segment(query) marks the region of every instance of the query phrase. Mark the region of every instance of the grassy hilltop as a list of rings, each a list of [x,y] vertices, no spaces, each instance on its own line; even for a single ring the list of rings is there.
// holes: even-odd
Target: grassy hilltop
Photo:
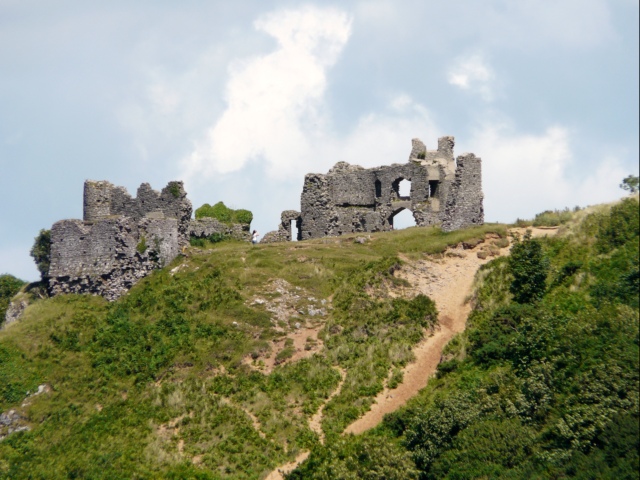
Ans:
[[[31,428],[7,436],[0,443],[0,478],[261,478],[308,449],[311,458],[290,476],[294,478],[560,478],[568,476],[638,478],[638,202],[632,198],[609,210],[568,215],[558,238],[520,241],[512,257],[493,260],[478,273],[468,330],[448,345],[436,378],[407,407],[386,417],[381,427],[357,437],[340,435],[347,426],[365,412],[382,388],[402,381],[402,368],[413,359],[412,349],[437,323],[437,305],[422,294],[408,299],[387,294],[391,288],[404,286],[394,273],[404,262],[442,253],[449,246],[479,238],[490,232],[506,237],[506,226],[493,225],[445,234],[434,228],[416,228],[367,236],[360,243],[355,236],[257,246],[231,241],[190,248],[185,256],[141,281],[126,296],[111,304],[98,297],[70,295],[33,302],[20,321],[0,332],[0,412],[17,416],[16,425]],[[308,423],[324,402],[322,430],[325,442]]]

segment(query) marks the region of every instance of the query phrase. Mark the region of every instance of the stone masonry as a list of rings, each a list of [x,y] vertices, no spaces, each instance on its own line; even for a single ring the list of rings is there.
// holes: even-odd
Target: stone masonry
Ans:
[[[189,221],[189,233],[191,237],[200,238],[205,238],[215,234],[220,234],[236,240],[249,241],[251,237],[250,228],[250,224],[244,223],[233,223],[229,224],[221,222],[214,218],[209,218],[206,217]]]
[[[109,300],[115,300],[150,272],[171,262],[189,241],[189,224],[191,217],[192,207],[181,182],[171,182],[160,192],[154,191],[147,183],[140,185],[136,197],[132,198],[124,188],[115,186],[105,181],[86,181],[84,187],[84,211],[83,220],[63,220],[55,223],[51,230],[51,262],[47,278],[49,293],[53,295],[64,293],[89,293],[102,295]]]
[[[301,212],[289,210],[283,212],[279,229],[264,236],[263,242],[291,240],[291,222],[295,221],[299,240],[335,236],[350,233],[384,231],[392,230],[395,215],[406,209],[411,211],[417,226],[441,225],[444,232],[484,224],[483,197],[481,182],[481,159],[472,154],[461,155],[455,161],[453,155],[454,137],[439,137],[437,150],[431,152],[420,139],[412,139],[412,149],[407,163],[367,169],[341,161],[325,174],[310,173],[306,175],[301,196]],[[411,182],[409,196],[401,196],[400,183],[404,180]]]

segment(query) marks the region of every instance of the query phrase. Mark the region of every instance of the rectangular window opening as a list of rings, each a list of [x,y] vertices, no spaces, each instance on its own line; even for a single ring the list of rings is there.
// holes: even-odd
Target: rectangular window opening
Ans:
[[[436,197],[438,194],[439,181],[437,180],[430,180],[429,183],[429,197]]]

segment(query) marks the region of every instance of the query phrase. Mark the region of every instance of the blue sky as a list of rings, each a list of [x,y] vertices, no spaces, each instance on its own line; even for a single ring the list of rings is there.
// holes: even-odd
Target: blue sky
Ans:
[[[82,191],[84,179],[108,180],[134,193],[140,183],[149,182],[157,190],[173,179],[184,180],[194,207],[219,201],[255,212],[253,226],[262,234],[277,227],[281,210],[298,208],[304,173],[325,172],[339,160],[367,166],[406,162],[414,136],[434,149],[439,135],[456,136],[456,155],[471,151],[482,158],[486,221],[510,222],[550,208],[581,206],[617,199],[623,193],[617,186],[625,175],[638,173],[639,10],[637,0],[454,0],[377,0],[332,2],[254,1],[113,1],[107,2],[0,0],[0,270],[32,281],[38,274],[28,253],[36,233],[61,219],[82,217]]]

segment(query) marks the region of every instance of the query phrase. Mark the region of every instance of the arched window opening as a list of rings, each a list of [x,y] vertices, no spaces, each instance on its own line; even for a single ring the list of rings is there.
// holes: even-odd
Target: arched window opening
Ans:
[[[416,226],[416,222],[412,212],[407,209],[402,209],[397,213],[390,218],[391,225],[394,230],[398,230],[410,227]]]
[[[409,199],[411,194],[411,181],[404,179],[400,181],[398,190],[398,194],[401,199]]]
[[[381,182],[380,180],[376,180],[375,183],[375,196],[377,197],[381,197],[382,193]]]

